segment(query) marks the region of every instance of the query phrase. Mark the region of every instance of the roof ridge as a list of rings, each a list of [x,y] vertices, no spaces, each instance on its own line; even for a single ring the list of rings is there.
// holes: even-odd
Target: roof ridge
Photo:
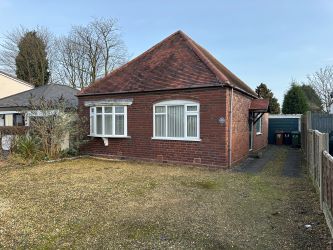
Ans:
[[[194,52],[205,65],[211,70],[213,74],[215,74],[218,79],[219,80],[220,80],[222,84],[226,84],[230,85],[230,82],[228,78],[207,58],[198,47],[199,45],[195,43],[192,39],[183,32],[181,31],[178,32],[185,38],[185,39],[187,43],[186,43]]]
[[[157,48],[166,41],[179,33],[180,34],[184,33],[180,30],[178,30],[165,38],[150,48],[132,59],[123,65],[119,67],[114,70],[110,71],[109,73],[93,82],[89,85],[88,86],[83,88],[78,94],[80,95],[82,93],[87,89],[97,84],[104,79],[108,77],[112,74],[114,74],[119,71],[125,69],[130,64],[143,57],[149,53]]]

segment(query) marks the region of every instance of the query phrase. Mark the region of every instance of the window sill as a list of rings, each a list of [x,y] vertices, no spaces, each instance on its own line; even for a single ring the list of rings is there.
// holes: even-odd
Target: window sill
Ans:
[[[160,140],[175,141],[190,141],[199,142],[202,140],[198,138],[174,138],[158,137],[152,137],[152,140]]]
[[[130,136],[120,136],[122,135],[117,136],[103,135],[93,135],[89,134],[91,135],[87,135],[91,137],[102,138],[120,138],[129,139],[132,137]]]
[[[263,134],[260,132],[255,134],[258,135],[256,136],[261,135]]]

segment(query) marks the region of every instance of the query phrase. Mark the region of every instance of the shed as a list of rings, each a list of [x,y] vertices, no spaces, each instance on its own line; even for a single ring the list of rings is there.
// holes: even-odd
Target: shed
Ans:
[[[275,144],[275,132],[278,131],[290,132],[293,131],[301,131],[301,114],[269,114],[268,129],[268,143],[271,144]]]

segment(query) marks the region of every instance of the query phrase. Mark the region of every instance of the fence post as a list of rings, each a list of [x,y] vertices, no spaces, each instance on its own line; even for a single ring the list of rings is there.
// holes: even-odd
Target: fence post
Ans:
[[[325,151],[329,152],[329,134],[325,133],[326,134],[322,134],[321,142],[322,148],[320,160],[320,166],[319,164],[320,170],[320,204],[322,210],[323,208],[324,190],[323,181],[323,172],[324,174],[323,167],[323,158],[325,157],[324,152]]]
[[[306,149],[307,153],[307,161],[308,169],[310,173],[311,178],[312,178],[312,174],[311,161],[311,153],[312,143],[312,139],[310,138],[314,138],[312,136],[312,130],[309,129],[307,132],[307,145]]]
[[[307,124],[308,128],[307,126],[308,129],[312,129],[312,115],[311,111],[307,111]]]

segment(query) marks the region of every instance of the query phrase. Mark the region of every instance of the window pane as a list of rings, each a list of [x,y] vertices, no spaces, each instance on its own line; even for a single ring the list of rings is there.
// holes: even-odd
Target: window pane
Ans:
[[[155,109],[155,113],[165,113],[165,106],[156,106]]]
[[[124,113],[124,106],[116,106],[115,108],[115,112],[118,113]]]
[[[102,107],[97,107],[96,110],[97,108],[97,113],[102,113]]]
[[[19,114],[17,114],[13,117],[15,118],[14,123],[14,125],[19,126],[23,126],[24,124],[24,122],[23,115]]]
[[[108,135],[112,135],[112,116],[111,114],[109,115],[105,115],[104,121],[105,125],[104,123],[105,129],[105,134]]]
[[[115,118],[115,134],[118,135],[124,135],[124,115],[116,115]]]
[[[187,117],[187,136],[190,137],[195,137],[199,136],[197,134],[197,116],[195,115],[190,115],[188,116]]]
[[[197,106],[187,106],[187,111],[197,111]]]
[[[90,110],[91,114],[94,114],[95,112],[95,108],[93,106]]]
[[[261,133],[261,121],[262,123],[261,119],[261,117],[256,123],[256,131],[257,133]]]
[[[185,106],[180,105],[176,106],[169,106],[167,107],[168,111],[168,135],[166,136],[171,137],[184,137],[184,107]]]
[[[0,115],[0,126],[4,126],[5,124],[5,115]]]
[[[165,137],[166,135],[166,115],[155,115],[155,136],[158,137]]]
[[[107,113],[112,113],[112,107],[105,107],[105,108],[104,112]]]
[[[102,115],[97,115],[96,118],[97,118],[96,121],[96,125],[97,129],[96,133],[98,134],[102,134]]]
[[[94,116],[91,116],[90,119],[90,133],[93,134],[95,133],[95,127],[94,120]]]

